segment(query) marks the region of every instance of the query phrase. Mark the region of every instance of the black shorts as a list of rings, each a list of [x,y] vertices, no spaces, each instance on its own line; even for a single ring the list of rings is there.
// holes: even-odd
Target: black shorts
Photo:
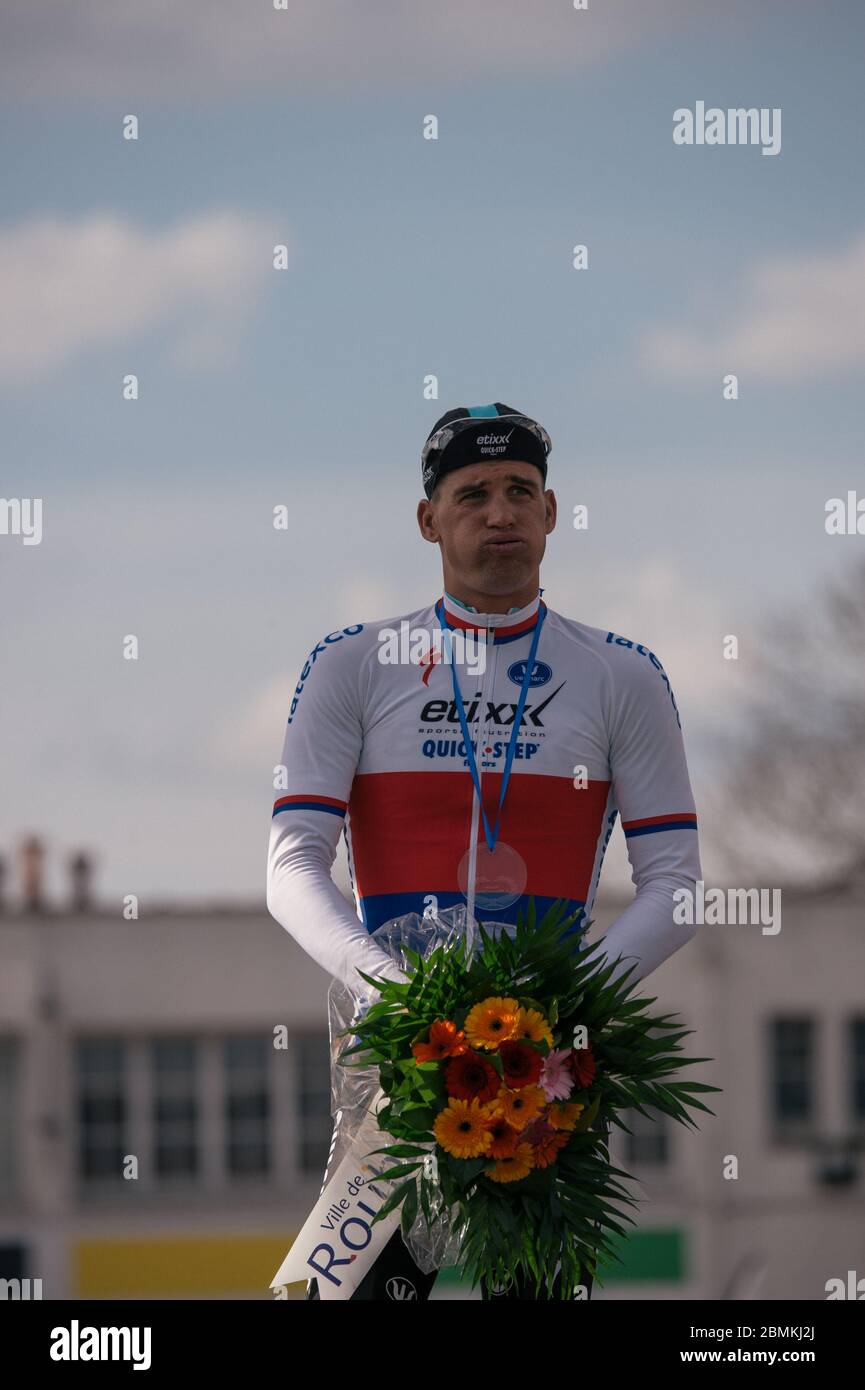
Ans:
[[[405,1301],[428,1300],[439,1272],[425,1273],[417,1266],[397,1227],[369,1270],[351,1296],[352,1300],[384,1300]],[[480,1285],[482,1301],[550,1301],[550,1297],[544,1292],[536,1294],[530,1281],[517,1280],[507,1291],[499,1292],[482,1280]],[[306,1300],[320,1299],[316,1277],[308,1281]],[[593,1279],[584,1269],[579,1282],[587,1287],[587,1298],[591,1298]],[[560,1298],[560,1274],[554,1283],[553,1300]]]

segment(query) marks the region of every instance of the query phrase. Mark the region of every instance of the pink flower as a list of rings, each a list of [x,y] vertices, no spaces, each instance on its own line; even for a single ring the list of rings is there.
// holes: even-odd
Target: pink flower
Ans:
[[[571,1052],[571,1048],[552,1050],[544,1060],[539,1083],[544,1091],[547,1101],[566,1100],[571,1094],[574,1083],[574,1077],[568,1062]]]

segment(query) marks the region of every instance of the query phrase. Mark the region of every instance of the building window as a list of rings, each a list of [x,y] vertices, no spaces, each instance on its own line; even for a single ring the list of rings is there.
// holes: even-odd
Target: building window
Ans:
[[[18,1041],[11,1037],[2,1037],[0,1041],[0,1199],[13,1194],[16,1190],[18,1174],[17,1169],[16,1139],[21,1133],[17,1115],[19,1090]]]
[[[127,1107],[125,1093],[125,1058],[123,1042],[119,1039],[80,1039],[76,1046],[77,1102],[79,1126],[79,1173],[86,1180],[122,1180],[122,1167],[126,1146]]]
[[[668,1117],[655,1107],[645,1106],[646,1114],[634,1109],[626,1110],[622,1118],[631,1130],[631,1134],[624,1134],[625,1164],[648,1164],[659,1165],[668,1163],[670,1158],[669,1127]]]
[[[326,1167],[333,1130],[331,1110],[329,1037],[327,1033],[299,1034],[295,1040],[297,1069],[295,1094],[296,1098],[298,1147],[297,1161],[301,1173],[322,1176]]]
[[[865,1122],[865,1017],[860,1016],[849,1019],[849,1053],[850,1101],[852,1117],[856,1121]]]
[[[814,1117],[814,1062],[815,1030],[813,1018],[805,1017],[779,1017],[771,1021],[772,1079],[772,1113],[778,1129],[789,1131],[809,1126]]]
[[[229,1037],[224,1042],[226,1168],[229,1177],[262,1176],[271,1170],[269,1066],[272,1045],[270,1037]]]
[[[194,1177],[199,1171],[196,1044],[191,1038],[159,1038],[151,1043],[152,1087],[152,1112],[155,1173],[159,1179]]]

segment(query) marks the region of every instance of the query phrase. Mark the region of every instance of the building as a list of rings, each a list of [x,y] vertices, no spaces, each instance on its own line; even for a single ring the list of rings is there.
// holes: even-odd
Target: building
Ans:
[[[70,907],[49,909],[42,900],[39,855],[32,843],[21,853],[22,900],[0,915],[0,1277],[41,1279],[44,1298],[138,1297],[272,1298],[268,1285],[319,1193],[331,1132],[326,996],[329,980],[261,906],[147,909],[135,920],[90,903],[87,858],[76,860]],[[634,1191],[643,1201],[622,1267],[610,1271],[593,1298],[824,1298],[827,1279],[865,1273],[865,1206],[861,1170],[865,1120],[865,942],[862,892],[784,898],[781,931],[770,935],[758,925],[708,926],[645,982],[661,1012],[677,1011],[695,1035],[685,1040],[685,1052],[714,1060],[686,1070],[688,1077],[724,1087],[696,1130],[631,1113],[632,1135],[614,1132],[612,1160],[639,1179]],[[432,1296],[466,1298],[468,1291],[446,1270]],[[591,936],[607,928],[622,904],[600,905]]]

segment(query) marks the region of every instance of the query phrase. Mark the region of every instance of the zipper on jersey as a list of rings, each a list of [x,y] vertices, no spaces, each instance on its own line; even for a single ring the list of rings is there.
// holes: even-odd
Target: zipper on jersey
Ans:
[[[478,787],[474,788],[469,849],[470,853],[467,900],[469,911],[476,916],[474,905],[474,888],[477,847],[482,829],[481,804],[479,794],[482,790],[484,747],[487,742],[487,712],[493,701],[498,644],[492,639],[496,628],[488,624],[486,628],[487,656],[486,668],[482,683],[480,716],[477,727],[477,739],[476,760],[478,776]]]

